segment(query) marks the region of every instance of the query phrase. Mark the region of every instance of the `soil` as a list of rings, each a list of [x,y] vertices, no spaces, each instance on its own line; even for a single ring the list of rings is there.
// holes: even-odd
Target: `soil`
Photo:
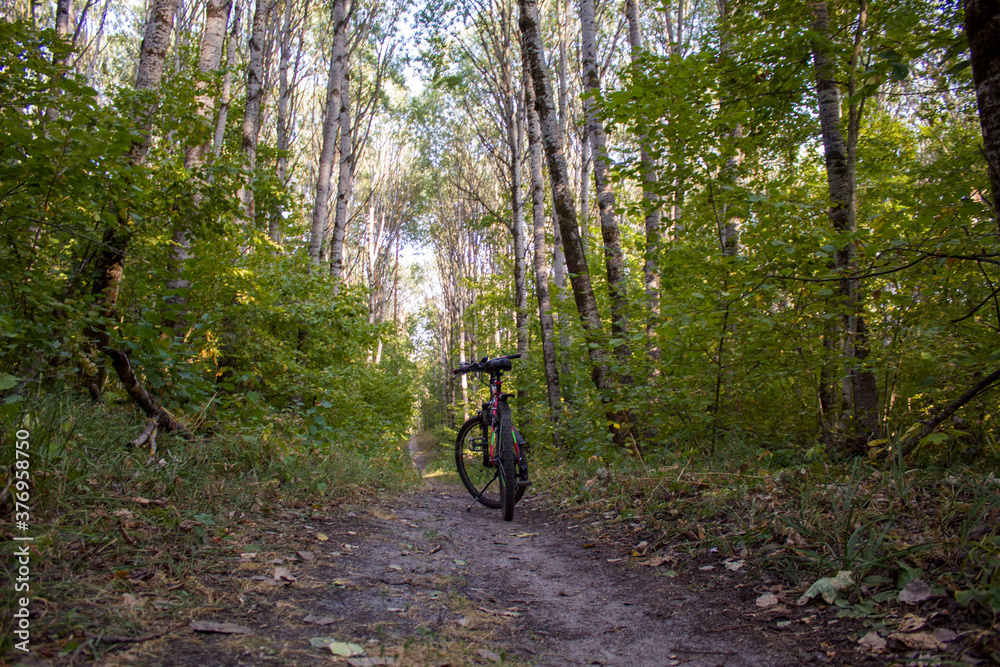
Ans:
[[[121,641],[101,639],[115,649],[101,661],[111,665],[303,665],[347,663],[354,665],[536,665],[707,666],[876,665],[887,661],[858,647],[859,625],[850,619],[838,619],[834,608],[782,599],[765,609],[755,603],[767,589],[730,559],[708,553],[695,563],[662,548],[656,553],[626,525],[616,531],[596,522],[574,523],[573,519],[546,507],[545,495],[534,489],[518,504],[513,523],[502,522],[500,512],[476,505],[462,487],[426,479],[424,488],[403,497],[330,508],[301,508],[246,527],[249,537],[219,564],[219,574],[203,582],[213,603],[161,634]],[[230,634],[234,627],[216,627],[227,632],[194,631],[191,621],[234,624],[246,634]],[[318,639],[354,644],[352,657],[337,656]]]

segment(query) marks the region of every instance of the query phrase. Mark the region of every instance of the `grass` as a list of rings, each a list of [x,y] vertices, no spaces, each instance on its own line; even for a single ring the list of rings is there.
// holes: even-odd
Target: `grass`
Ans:
[[[407,489],[417,482],[404,447],[397,443],[373,446],[367,451],[356,445],[321,450],[287,434],[290,417],[276,418],[264,429],[234,429],[190,441],[167,435],[159,437],[159,454],[150,461],[148,449],[127,449],[124,444],[136,435],[144,420],[130,405],[92,403],[65,398],[34,403],[22,413],[18,427],[30,431],[30,545],[31,648],[53,657],[76,655],[97,658],[101,636],[135,637],[158,632],[196,608],[213,603],[211,587],[203,583],[224,574],[219,554],[231,552],[245,528],[289,507],[308,512]],[[4,463],[0,502],[7,532],[13,534],[14,432],[7,427],[0,437],[0,456]],[[7,586],[1,615],[0,655],[12,653],[13,636],[9,630],[18,594]],[[15,575],[14,542],[3,540],[0,576],[10,581]]]
[[[667,452],[658,458],[572,461],[549,460],[533,466],[533,473],[555,509],[587,513],[592,519],[627,525],[651,544],[697,557],[714,549],[720,554],[747,558],[752,575],[800,592],[818,579],[850,569],[859,585],[841,604],[894,604],[899,590],[915,576],[924,579],[936,592],[947,595],[970,623],[994,627],[1000,607],[1000,481],[985,467],[917,468],[897,457],[879,461],[857,458],[838,463],[817,461],[780,465],[768,450],[733,440],[710,456],[673,457]]]

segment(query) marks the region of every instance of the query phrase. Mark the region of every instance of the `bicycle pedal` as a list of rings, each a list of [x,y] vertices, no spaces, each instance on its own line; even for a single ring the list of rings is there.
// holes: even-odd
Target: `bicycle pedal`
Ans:
[[[522,480],[518,480],[517,482],[517,486],[521,487],[525,487],[533,485],[531,480],[524,479]]]

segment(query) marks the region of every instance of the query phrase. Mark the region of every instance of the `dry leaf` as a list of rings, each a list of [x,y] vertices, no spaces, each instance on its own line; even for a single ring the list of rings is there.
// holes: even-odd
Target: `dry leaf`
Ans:
[[[316,537],[319,541],[326,541],[329,539],[328,536],[323,533],[318,533],[317,532]]]
[[[860,646],[874,652],[880,652],[886,649],[887,643],[885,639],[878,635],[877,631],[871,631],[867,634],[859,642]]]
[[[892,633],[889,638],[900,642],[910,649],[919,650],[939,650],[944,648],[945,644],[930,633],[924,632],[916,633]]]
[[[218,623],[207,621],[193,621],[188,625],[191,629],[197,632],[206,632],[226,634],[253,634],[253,630],[247,627],[238,625],[233,623]]]
[[[733,571],[737,571],[744,566],[745,562],[744,560],[737,560],[727,559],[724,561],[724,565],[727,570]]]
[[[764,593],[756,599],[756,606],[760,608],[767,608],[778,604],[779,600],[773,593]]]
[[[913,604],[921,602],[930,598],[933,594],[929,586],[921,579],[915,578],[910,581],[902,590],[899,594],[899,602],[904,603]]]
[[[329,625],[335,623],[339,619],[329,616],[317,616],[310,614],[303,619],[303,622],[324,626],[325,625]]]
[[[898,629],[897,627],[898,632],[911,632],[921,629],[926,623],[926,619],[911,613],[912,614],[907,614],[901,619]]]
[[[112,515],[123,519],[128,520],[132,519],[134,515],[130,510],[125,509],[121,509],[112,513]]]
[[[284,584],[286,582],[289,584],[297,580],[286,567],[276,567],[272,578],[277,582]]]
[[[315,559],[315,554],[311,551],[298,551],[297,554],[305,561],[311,561]]]
[[[672,556],[656,556],[644,561],[640,562],[640,564],[652,567],[657,567],[664,564],[674,561],[676,559]]]

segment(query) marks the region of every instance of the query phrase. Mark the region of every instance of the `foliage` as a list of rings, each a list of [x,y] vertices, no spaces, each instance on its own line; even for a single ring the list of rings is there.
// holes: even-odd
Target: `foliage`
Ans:
[[[369,324],[364,294],[354,287],[335,293],[328,279],[311,271],[300,254],[280,255],[256,230],[240,223],[237,192],[243,176],[239,153],[225,153],[193,174],[183,167],[177,143],[159,142],[145,166],[132,166],[126,155],[136,137],[129,121],[141,100],[125,89],[110,107],[76,76],[60,71],[45,55],[55,35],[20,24],[0,23],[3,34],[0,73],[5,102],[0,109],[1,230],[8,241],[0,251],[3,346],[0,355],[8,377],[7,415],[13,417],[23,396],[73,388],[98,374],[107,361],[94,354],[86,332],[101,322],[91,287],[104,229],[118,224],[117,217],[127,210],[131,244],[118,305],[119,316],[105,325],[113,329],[111,345],[128,350],[134,367],[154,399],[195,426],[225,430],[233,419],[262,427],[283,415],[301,414],[299,429],[319,446],[351,443],[378,448],[397,441],[408,430],[411,392],[405,350],[379,367],[368,361],[379,340],[392,337],[391,327]],[[155,130],[183,144],[195,139],[194,82],[178,75],[168,85]],[[192,288],[168,291],[166,283],[179,269],[170,262],[171,234],[182,223],[193,237],[192,258],[180,269]]]

